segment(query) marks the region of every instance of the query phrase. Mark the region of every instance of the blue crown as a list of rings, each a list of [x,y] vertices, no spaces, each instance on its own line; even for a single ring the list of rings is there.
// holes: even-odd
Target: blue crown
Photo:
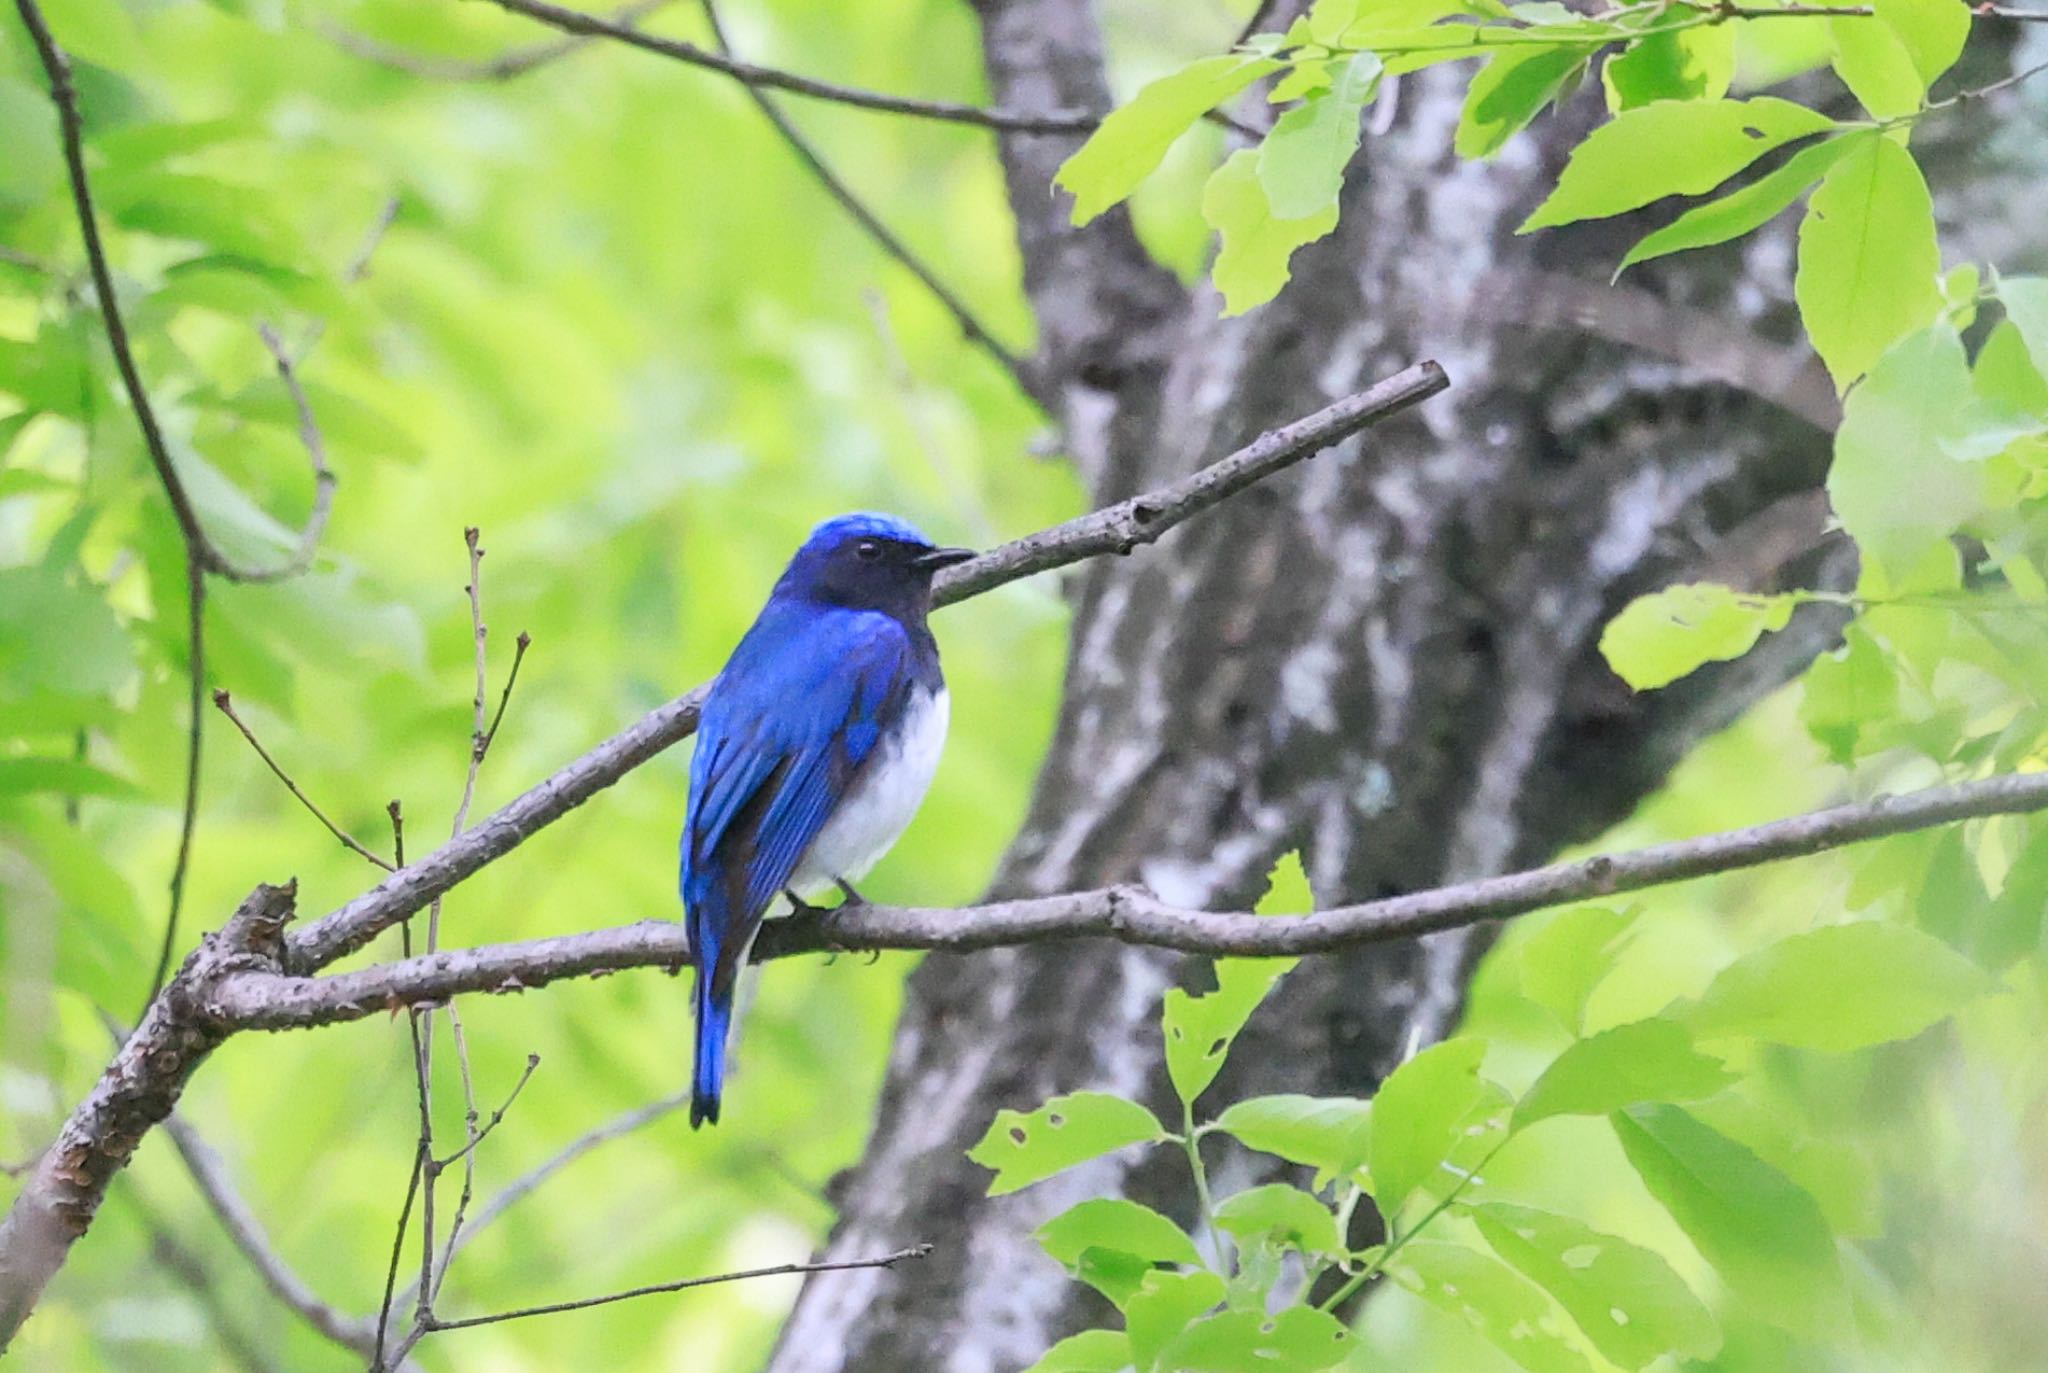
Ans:
[[[924,533],[908,522],[894,516],[878,512],[855,512],[834,517],[816,525],[806,542],[806,547],[824,547],[836,544],[848,538],[873,537],[900,541],[929,547],[933,543]]]

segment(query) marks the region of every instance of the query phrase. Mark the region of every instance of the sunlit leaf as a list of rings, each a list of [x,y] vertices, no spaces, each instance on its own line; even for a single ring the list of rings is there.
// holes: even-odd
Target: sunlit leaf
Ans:
[[[1684,1028],[1671,1020],[1653,1018],[1618,1026],[1574,1043],[1553,1061],[1517,1105],[1512,1123],[1519,1130],[1555,1115],[1602,1115],[1643,1102],[1690,1102],[1714,1095],[1736,1080],[1721,1061],[1696,1050]]]
[[[1134,1102],[1101,1093],[1083,1092],[1056,1097],[1030,1113],[1001,1110],[980,1142],[967,1154],[971,1160],[997,1173],[988,1190],[991,1196],[1007,1194],[1078,1164],[1128,1145],[1159,1140],[1167,1133],[1148,1110]]]
[[[1142,1289],[1130,1299],[1125,1308],[1126,1325],[1133,1359],[1139,1369],[1153,1368],[1161,1351],[1199,1318],[1224,1301],[1225,1287],[1223,1280],[1211,1272],[1175,1273],[1156,1271],[1146,1277]]]
[[[1546,48],[1533,45],[1523,49],[1503,51],[1493,57],[1471,80],[1453,141],[1458,156],[1470,159],[1490,158],[1542,111],[1585,60],[1583,49],[1570,47]]]
[[[1600,638],[1600,650],[1614,672],[1636,690],[1655,689],[1685,676],[1709,662],[1730,660],[1745,655],[1764,633],[1784,629],[1797,603],[1794,597],[1749,595],[1723,585],[1690,582],[1638,597],[1609,622]]]
[[[1312,1307],[1294,1306],[1270,1315],[1252,1311],[1229,1311],[1197,1321],[1164,1349],[1158,1367],[1195,1373],[1311,1373],[1340,1364],[1351,1352],[1351,1335],[1335,1317]]]
[[[1377,1205],[1391,1224],[1403,1202],[1429,1179],[1451,1153],[1468,1113],[1484,1098],[1484,1085],[1477,1072],[1486,1049],[1485,1040],[1459,1036],[1423,1050],[1390,1074],[1373,1100],[1373,1118],[1369,1154]]]
[[[1913,1036],[1995,989],[1996,980],[1938,940],[1909,926],[1873,921],[1825,926],[1766,945],[1724,969],[1683,1018],[1700,1039],[1742,1035],[1819,1050],[1846,1051]]]
[[[1201,1264],[1201,1258],[1191,1239],[1171,1219],[1139,1203],[1119,1198],[1098,1198],[1080,1203],[1042,1225],[1036,1234],[1048,1255],[1068,1266],[1078,1262],[1083,1252],[1091,1248],[1108,1249],[1134,1255],[1150,1263]]]
[[[1830,19],[1834,50],[1833,63],[1836,73],[1872,115],[1881,119],[1912,114],[1920,109],[1926,92],[1926,82],[1917,69],[1913,56],[1889,25],[1859,16]]]
[[[1604,1357],[1626,1370],[1640,1369],[1666,1354],[1703,1358],[1720,1345],[1715,1319],[1660,1255],[1622,1239],[1596,1231],[1574,1218],[1516,1205],[1490,1203],[1473,1209],[1472,1218],[1496,1253],[1546,1290],[1570,1315]]]
[[[1591,1365],[1565,1328],[1566,1323],[1539,1289],[1493,1256],[1458,1244],[1426,1239],[1406,1244],[1388,1260],[1388,1273],[1404,1287],[1472,1327],[1530,1373],[1591,1373]]]
[[[1893,343],[1932,318],[1940,306],[1939,259],[1931,198],[1913,156],[1890,138],[1862,138],[1826,174],[1811,199],[1800,228],[1795,293],[1808,335],[1841,390],[1869,369]]]
[[[1633,912],[1594,906],[1577,906],[1543,917],[1543,923],[1516,944],[1515,959],[1523,995],[1551,1013],[1565,1029],[1577,1035],[1584,1027],[1586,1003],[1595,989],[1613,969],[1624,935],[1633,922]]]
[[[1298,959],[1222,959],[1214,962],[1215,990],[1194,995],[1177,988],[1169,990],[1163,999],[1162,1020],[1168,1075],[1184,1102],[1192,1103],[1213,1081],[1222,1068],[1232,1042],[1275,983],[1298,963]],[[1304,912],[1313,905],[1298,854],[1290,853],[1281,857],[1269,878],[1268,891],[1256,907],[1259,914]]]
[[[1850,133],[1799,149],[1779,167],[1727,195],[1688,210],[1666,226],[1646,236],[1626,253],[1618,270],[1668,254],[1719,244],[1752,232],[1780,214],[1823,177],[1832,166],[1864,140],[1881,136],[1873,132]]]
[[[1337,1255],[1345,1251],[1331,1210],[1315,1197],[1291,1185],[1276,1183],[1255,1187],[1233,1194],[1218,1205],[1214,1216],[1218,1228],[1246,1239],[1268,1235],[1294,1248],[1313,1254]]]
[[[1795,1330],[1819,1332],[1838,1328],[1845,1315],[1842,1279],[1834,1238],[1815,1199],[1748,1149],[1707,1126],[1677,1106],[1649,1104],[1609,1117],[1628,1159],[1644,1183],[1733,1290],[1763,1318]]]
[[[1225,299],[1225,314],[1238,315],[1273,298],[1288,281],[1291,255],[1299,248],[1330,233],[1339,221],[1336,207],[1297,220],[1276,218],[1258,177],[1258,153],[1240,149],[1212,174],[1203,193],[1202,209],[1205,221],[1220,234],[1221,245],[1213,269],[1214,283]]]
[[[1333,1174],[1348,1174],[1366,1162],[1370,1145],[1371,1107],[1369,1102],[1347,1098],[1319,1098],[1300,1095],[1283,1094],[1251,1098],[1233,1103],[1216,1119],[1216,1125],[1249,1147]]]
[[[1133,1359],[1128,1336],[1121,1331],[1089,1330],[1062,1339],[1026,1369],[1023,1373],[1119,1373],[1132,1365]]]
[[[1114,110],[1057,172],[1054,182],[1074,195],[1073,223],[1086,224],[1123,199],[1160,164],[1170,146],[1206,113],[1281,65],[1269,59],[1235,54],[1204,58],[1147,85],[1128,102]]]
[[[1335,209],[1346,169],[1361,142],[1361,112],[1377,86],[1382,66],[1379,57],[1362,53],[1340,67],[1327,89],[1281,117],[1258,151],[1258,177],[1274,218],[1285,220],[1299,219]]]
[[[1807,108],[1770,96],[1747,100],[1663,101],[1622,112],[1592,132],[1573,152],[1553,194],[1521,225],[1520,233],[1579,220],[1617,215],[1671,195],[1705,193],[1778,145],[1836,127],[1833,121]]]

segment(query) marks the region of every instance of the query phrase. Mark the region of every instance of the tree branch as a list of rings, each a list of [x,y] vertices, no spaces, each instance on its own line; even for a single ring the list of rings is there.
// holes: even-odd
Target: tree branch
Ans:
[[[1299,956],[1412,937],[1565,904],[1748,868],[1974,818],[2048,811],[2048,774],[2026,772],[1887,796],[1745,828],[1296,916],[1200,911],[1168,905],[1139,887],[1121,886],[958,909],[895,908],[867,905],[767,922],[754,951],[757,962],[824,951],[927,950],[962,952],[1091,936],[1212,956]],[[690,960],[688,943],[678,923],[647,921],[600,931],[449,952],[326,977],[297,978],[269,972],[233,973],[212,988],[207,1010],[237,1028],[279,1030],[357,1019],[394,1007],[467,993],[520,991],[553,981],[641,967],[679,968]]]
[[[1261,480],[1444,390],[1450,383],[1436,363],[1423,362],[1282,428],[1267,432],[1234,453],[1174,483],[1009,543],[940,575],[934,594],[935,605],[949,605],[1018,579],[1106,553],[1126,554]],[[345,906],[307,925],[287,942],[286,966],[297,973],[314,972],[372,939],[694,731],[705,688],[701,686],[653,711],[440,848],[392,875]]]
[[[659,55],[723,74],[755,89],[770,89],[870,110],[1010,132],[1037,133],[1085,133],[1100,124],[1100,112],[1079,110],[1018,111],[898,96],[824,81],[721,55],[684,40],[662,37],[603,17],[561,7],[544,0],[490,0],[502,8],[570,34],[609,38]]]

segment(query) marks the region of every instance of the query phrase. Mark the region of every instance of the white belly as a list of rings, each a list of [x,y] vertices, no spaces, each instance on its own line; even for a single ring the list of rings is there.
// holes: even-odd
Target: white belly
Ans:
[[[878,745],[849,795],[839,805],[799,861],[789,886],[807,901],[833,892],[839,879],[854,883],[864,876],[895,843],[916,813],[934,776],[948,730],[949,698],[943,687],[928,695],[914,693],[899,731]]]

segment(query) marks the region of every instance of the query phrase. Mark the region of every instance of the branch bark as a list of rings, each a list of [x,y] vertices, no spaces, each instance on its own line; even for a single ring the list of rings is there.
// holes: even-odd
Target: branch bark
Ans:
[[[2048,809],[2048,773],[2006,775],[1839,806],[1769,823],[1617,854],[1605,854],[1294,917],[1183,909],[1131,885],[947,909],[858,906],[770,921],[753,952],[756,962],[822,952],[900,950],[969,952],[1087,938],[1217,957],[1272,957],[1335,953],[1362,945],[1409,939],[1548,908],[1802,857],[1871,840],[1988,816],[2026,814]],[[647,921],[600,931],[441,953],[325,977],[300,979],[268,970],[233,973],[211,987],[207,1013],[236,1029],[286,1030],[354,1020],[409,1004],[439,1002],[463,993],[515,993],[565,979],[647,967],[679,969],[691,961],[687,938],[674,922]]]

